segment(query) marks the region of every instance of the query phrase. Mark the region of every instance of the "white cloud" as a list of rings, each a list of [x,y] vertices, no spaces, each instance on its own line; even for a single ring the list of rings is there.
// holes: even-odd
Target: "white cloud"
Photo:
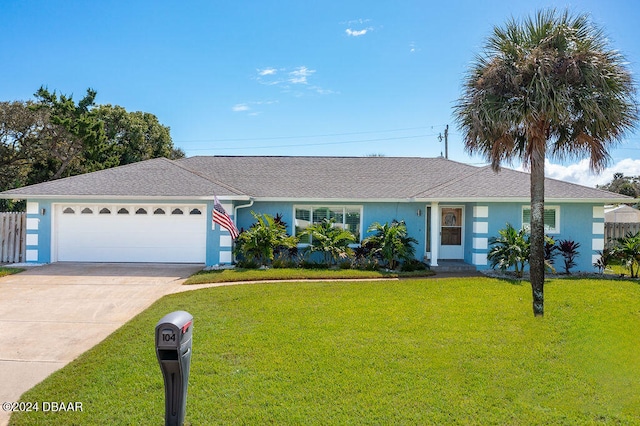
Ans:
[[[372,28],[367,28],[360,30],[354,30],[350,28],[347,28],[345,31],[348,36],[357,37],[365,35]]]
[[[371,21],[371,19],[367,19],[359,18],[360,19],[356,19],[347,21],[344,21],[339,23],[344,24],[350,26],[356,24],[362,25]]]
[[[615,173],[622,173],[626,176],[636,176],[640,175],[640,160],[628,158],[620,161],[605,169],[601,174],[595,175],[589,171],[589,159],[584,159],[577,163],[565,166],[557,164],[553,164],[547,159],[545,165],[546,176],[552,178],[566,181],[592,187],[596,185],[602,185],[611,182]]]
[[[237,104],[232,107],[232,111],[237,112],[244,112],[250,110],[250,107],[246,104]]]
[[[315,70],[311,70],[304,66],[300,66],[294,70],[289,73],[289,77],[288,82],[294,84],[308,84],[307,78],[316,72]]]
[[[275,75],[277,73],[277,69],[273,68],[267,68],[263,69],[258,69],[258,75],[261,76]]]

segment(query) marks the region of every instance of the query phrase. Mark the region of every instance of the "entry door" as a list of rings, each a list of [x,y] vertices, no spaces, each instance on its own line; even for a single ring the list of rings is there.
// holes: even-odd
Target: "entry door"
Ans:
[[[439,258],[444,259],[464,259],[464,249],[463,245],[464,237],[463,233],[464,211],[464,207],[441,207],[440,211],[441,215],[440,219],[441,231]]]

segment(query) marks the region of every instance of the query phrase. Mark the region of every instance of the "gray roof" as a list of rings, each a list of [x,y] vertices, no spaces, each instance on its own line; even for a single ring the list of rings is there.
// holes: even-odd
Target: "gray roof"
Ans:
[[[488,167],[477,167],[441,158],[389,157],[326,157],[248,156],[203,156],[177,160],[155,159],[87,174],[20,188],[0,193],[1,198],[111,197],[144,198],[211,198],[215,195],[228,199],[244,199],[249,198],[279,200],[405,200],[409,199],[426,200],[484,201],[525,200],[529,197],[529,174],[504,168],[497,174]],[[630,199],[622,195],[552,179],[546,179],[546,200],[598,201],[611,202]]]
[[[52,197],[75,196],[86,197],[90,196],[107,197],[169,197],[187,198],[213,194],[237,195],[241,194],[222,184],[202,176],[194,171],[186,169],[176,162],[163,158],[159,158],[90,173],[47,182],[6,191],[0,194],[5,198],[12,196],[21,196],[25,198],[35,198],[39,196]]]

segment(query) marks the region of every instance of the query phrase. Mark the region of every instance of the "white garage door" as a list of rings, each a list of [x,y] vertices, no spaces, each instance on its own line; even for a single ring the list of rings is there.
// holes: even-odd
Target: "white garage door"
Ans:
[[[204,263],[206,258],[206,205],[97,205],[61,204],[55,206],[55,219],[54,256],[59,261],[120,262],[155,262]]]

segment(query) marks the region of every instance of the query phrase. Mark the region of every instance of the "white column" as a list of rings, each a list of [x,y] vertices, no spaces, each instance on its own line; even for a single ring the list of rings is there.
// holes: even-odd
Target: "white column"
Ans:
[[[440,237],[440,221],[439,202],[431,202],[431,254],[430,265],[431,267],[438,266],[438,260]]]

